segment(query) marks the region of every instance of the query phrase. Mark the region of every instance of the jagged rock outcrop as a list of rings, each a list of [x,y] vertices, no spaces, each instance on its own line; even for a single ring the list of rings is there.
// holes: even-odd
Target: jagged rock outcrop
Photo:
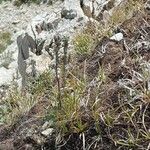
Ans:
[[[33,52],[35,53],[36,47],[36,41],[30,36],[26,33],[24,34],[26,35],[21,35],[17,37],[17,43],[19,52],[18,53],[18,68],[20,75],[21,73],[22,79],[22,84],[23,88],[25,86],[26,78],[26,70],[27,66],[26,61],[29,57],[29,49]]]

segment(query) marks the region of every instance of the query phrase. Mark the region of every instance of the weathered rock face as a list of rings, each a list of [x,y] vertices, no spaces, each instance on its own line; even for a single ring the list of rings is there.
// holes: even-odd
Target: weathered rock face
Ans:
[[[46,7],[41,4],[40,9],[42,8],[43,12],[39,11],[36,12],[38,15],[32,19],[25,30],[21,30],[22,28],[15,30],[17,31],[12,38],[14,42],[4,51],[7,52],[12,52],[12,56],[11,56],[13,61],[9,64],[7,69],[5,69],[5,74],[8,74],[9,80],[3,76],[4,72],[0,74],[2,75],[0,81],[4,81],[0,85],[5,84],[9,84],[14,78],[20,84],[20,77],[24,78],[23,74],[27,73],[31,74],[33,67],[36,73],[33,74],[38,74],[42,73],[46,69],[55,62],[51,59],[54,58],[53,49],[50,49],[51,57],[49,55],[45,50],[45,49],[49,44],[52,39],[59,33],[60,37],[66,36],[71,39],[76,32],[83,28],[86,23],[87,23],[91,17],[93,21],[95,18],[96,20],[99,15],[104,9],[104,7],[110,8],[110,9],[119,4],[122,0],[64,0],[63,2],[59,1],[51,7],[52,6]],[[25,42],[23,45],[28,45],[25,51],[29,52],[29,56],[25,59],[21,58],[20,53],[18,50],[16,41],[17,37],[23,33],[27,33],[32,39],[32,41],[35,41],[39,43],[38,48],[36,45],[36,52],[30,51],[30,49],[35,49],[30,44]],[[23,20],[15,21],[11,25],[19,27],[24,19]],[[26,15],[25,11],[27,6],[22,6],[21,15]],[[16,70],[19,69],[20,75],[16,77]],[[24,60],[18,66],[16,61],[21,62],[20,60]],[[31,9],[36,7],[31,5],[29,8]],[[22,74],[20,70],[25,70]],[[60,51],[60,58],[61,56],[61,49]],[[71,48],[67,51],[70,52]],[[45,12],[43,8],[46,8]],[[68,47],[71,47],[70,43]],[[0,68],[3,70],[5,68]]]
[[[18,53],[18,68],[20,75],[21,73],[22,79],[22,84],[23,88],[25,86],[26,78],[26,71],[27,65],[28,65],[26,61],[29,57],[29,48],[31,52],[37,54],[38,56],[38,54],[41,50],[43,47],[42,48],[43,44],[43,41],[42,43],[42,47],[41,44],[38,48],[38,43],[36,43],[36,41],[30,36],[29,36],[26,32],[25,35],[21,35],[17,37],[17,44],[19,52]],[[33,69],[32,72],[34,72],[34,71]],[[36,73],[32,73],[34,74]],[[33,63],[32,64],[33,66]]]

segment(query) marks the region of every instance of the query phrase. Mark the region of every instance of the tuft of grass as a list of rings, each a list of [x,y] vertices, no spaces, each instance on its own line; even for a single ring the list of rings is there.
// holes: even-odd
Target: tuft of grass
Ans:
[[[142,0],[132,1],[134,0],[130,0],[127,2],[124,3],[126,4],[121,4],[117,7],[115,11],[113,11],[112,15],[111,15],[109,20],[108,22],[112,27],[115,26],[115,27],[119,25],[125,21],[126,20],[130,18],[134,15],[135,12],[139,11],[143,11],[144,7]]]
[[[94,41],[93,45],[97,45],[98,42],[104,37],[110,37],[112,36],[115,29],[125,21],[128,19],[130,19],[137,11],[142,12],[143,12],[144,8],[144,4],[143,0],[135,0],[137,1],[130,0],[126,1],[128,2],[123,2],[113,10],[111,16],[110,14],[107,20],[103,20],[100,24],[91,22],[89,21],[83,31],[83,33],[93,37]]]
[[[35,79],[31,78],[29,79],[27,88],[25,91],[21,92],[17,89],[16,85],[9,91],[7,97],[2,100],[0,106],[0,118],[1,116],[0,122],[1,124],[5,124],[4,123],[10,126],[14,125],[21,117],[27,115],[30,110],[35,106],[42,97],[49,97],[52,84],[52,77],[50,71],[47,71],[45,72]]]
[[[12,40],[11,42],[11,33],[9,32],[4,31],[6,32],[0,32],[0,54],[5,50],[7,46],[11,44]]]
[[[84,91],[85,85],[83,82],[76,78],[73,75],[71,80],[69,79],[66,80],[66,86],[61,92],[61,100],[62,104],[61,108],[56,107],[58,104],[57,98],[56,87],[53,88],[53,97],[51,97],[51,100],[57,105],[55,105],[48,110],[46,117],[46,119],[54,121],[57,129],[59,129],[62,133],[63,134],[71,131],[76,132],[81,132],[86,126],[87,125],[83,123],[81,119],[80,111],[80,102]],[[67,126],[68,123],[70,127]]]
[[[7,97],[7,98],[3,100],[1,105],[2,109],[1,116],[1,123],[4,123],[11,126],[17,122],[22,116],[29,112],[29,111],[36,103],[37,102],[35,98],[34,100],[34,97],[28,97],[24,96],[15,89],[16,90],[11,91]]]
[[[45,94],[46,91],[51,89],[52,83],[52,75],[51,71],[48,70],[42,73],[42,74],[37,77],[33,78],[32,77],[29,79],[27,89],[30,94],[34,95],[38,96],[36,95],[40,95]]]
[[[81,35],[77,35],[74,39],[73,41],[75,50],[77,54],[81,55],[88,54],[89,54],[92,47],[94,41],[93,40],[91,36],[87,34],[79,34]]]

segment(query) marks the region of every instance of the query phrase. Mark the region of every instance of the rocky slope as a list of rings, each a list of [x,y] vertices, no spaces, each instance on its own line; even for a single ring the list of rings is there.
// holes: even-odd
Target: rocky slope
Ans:
[[[55,35],[65,36],[70,38],[70,42],[73,37],[73,35],[80,31],[86,24],[90,20],[98,25],[97,19],[101,14],[104,10],[103,9],[105,6],[108,10],[106,11],[111,14],[114,8],[122,2],[117,0],[115,1],[103,1],[99,0],[95,1],[75,1],[77,2],[71,1],[67,1],[62,2],[58,1],[51,6],[43,5],[38,6],[32,3],[31,6],[23,5],[22,4],[19,8],[14,6],[10,3],[5,3],[1,4],[1,24],[0,29],[5,30],[12,33],[12,44],[8,46],[6,50],[0,55],[1,59],[0,64],[1,68],[0,69],[1,74],[0,79],[0,86],[6,85],[10,85],[13,80],[20,86],[20,75],[19,78],[17,73],[18,63],[17,65],[18,50],[16,40],[18,36],[24,33],[27,33],[34,38],[34,32],[36,35],[37,40],[46,40],[45,45],[43,48],[48,45]],[[50,66],[48,64],[53,64],[46,52],[43,51],[43,55],[36,57],[36,55],[32,56],[30,62],[32,58],[36,63],[36,72],[41,73]],[[31,65],[28,65],[27,72],[31,72]],[[69,44],[70,50],[72,49],[71,43]],[[37,25],[39,28],[37,33],[36,29]],[[111,2],[113,8],[107,6],[111,5]],[[7,63],[7,68],[3,65]],[[105,20],[105,17],[100,18]],[[34,31],[33,33],[32,28]]]
[[[103,150],[115,149],[126,150],[130,149],[147,150],[150,148],[149,138],[150,108],[150,61],[150,29],[149,24],[150,24],[149,1],[136,1],[129,0],[125,1],[117,0],[80,0],[66,0],[63,2],[57,2],[51,6],[42,5],[38,6],[32,4],[29,8],[23,4],[19,9],[13,6],[9,3],[5,3],[1,6],[2,18],[9,14],[7,11],[11,9],[15,15],[13,16],[16,20],[12,19],[11,17],[7,20],[2,19],[1,29],[9,30],[12,34],[12,44],[8,46],[4,53],[12,52],[12,60],[6,69],[4,66],[0,68],[0,82],[3,88],[7,85],[11,85],[13,81],[20,83],[21,76],[16,74],[18,53],[16,41],[17,36],[26,32],[34,38],[36,37],[39,41],[46,40],[45,44],[43,47],[43,52],[39,57],[31,53],[29,61],[33,60],[37,63],[35,67],[38,77],[31,80],[33,85],[29,85],[26,93],[20,94],[13,89],[12,93],[7,93],[8,97],[0,102],[1,107],[3,111],[0,115],[4,120],[0,128],[0,149],[10,150],[36,149],[34,150],[46,149],[71,150],[84,149]],[[59,55],[56,55],[57,46],[56,36],[58,34],[61,39]],[[33,70],[29,62],[27,61],[28,67],[26,71],[30,74]],[[64,55],[66,46],[67,50],[68,64],[66,65]],[[46,49],[50,44],[53,39],[55,41],[54,46],[50,47],[48,52]],[[82,51],[88,48],[87,43],[93,44],[89,51]],[[68,43],[65,45],[64,37],[69,37]],[[52,70],[52,75],[44,71],[48,69]],[[57,57],[59,57],[60,65],[57,64]],[[26,24],[24,18],[28,19]],[[64,64],[67,68],[62,68]],[[81,35],[84,35],[83,40]],[[87,40],[89,36],[91,39]],[[36,13],[38,14],[35,18]]]

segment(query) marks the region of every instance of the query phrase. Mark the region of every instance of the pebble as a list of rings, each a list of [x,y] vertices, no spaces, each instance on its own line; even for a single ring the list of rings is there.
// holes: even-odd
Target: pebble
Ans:
[[[118,41],[118,42],[122,40],[123,38],[123,34],[122,33],[118,33],[114,35],[109,39],[113,40]]]
[[[54,130],[53,128],[49,128],[41,132],[44,136],[47,136],[52,135],[52,134]]]

